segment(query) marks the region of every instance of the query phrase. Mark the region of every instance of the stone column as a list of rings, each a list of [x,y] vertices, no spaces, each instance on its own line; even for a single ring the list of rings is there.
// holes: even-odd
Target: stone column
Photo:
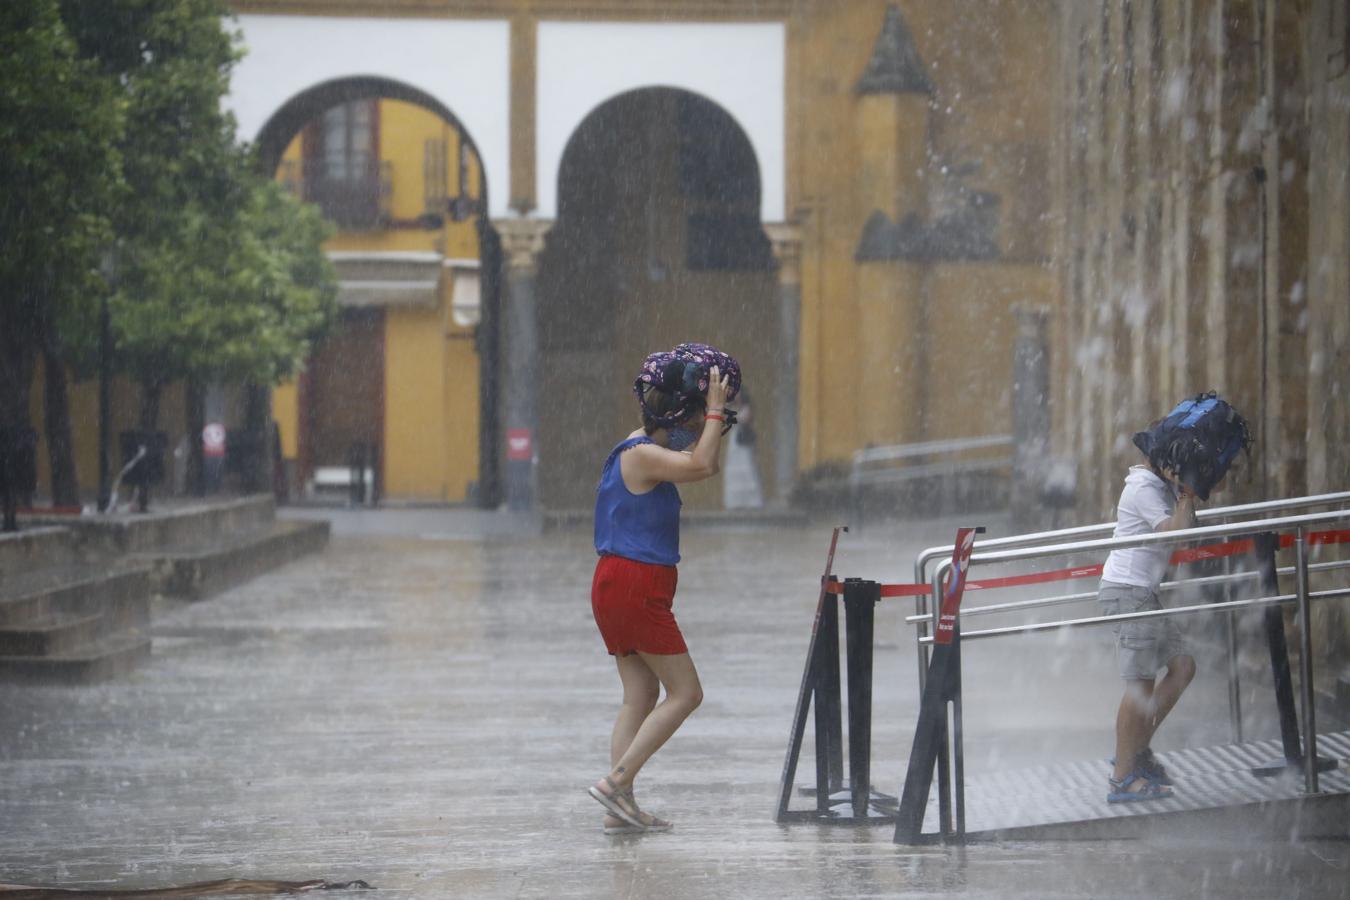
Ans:
[[[502,406],[500,420],[504,429],[502,444],[505,453],[504,482],[506,505],[512,511],[529,511],[535,509],[535,472],[538,458],[537,435],[537,369],[539,353],[536,308],[536,281],[538,262],[550,221],[519,218],[499,220],[493,223],[501,239],[504,272],[501,323]]]
[[[1013,474],[1010,503],[1016,529],[1021,532],[1038,530],[1043,523],[1041,490],[1049,470],[1049,365],[1046,330],[1049,314],[1044,307],[1019,305],[1013,308],[1017,323],[1017,333],[1014,344],[1012,388]]]
[[[775,380],[774,397],[775,423],[775,464],[773,501],[776,506],[786,506],[796,477],[798,465],[801,294],[801,239],[799,227],[784,222],[764,225],[778,263],[779,333],[781,370]]]

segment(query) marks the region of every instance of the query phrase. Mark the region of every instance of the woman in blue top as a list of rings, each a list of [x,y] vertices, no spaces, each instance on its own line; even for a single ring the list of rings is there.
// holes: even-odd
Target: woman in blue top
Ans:
[[[611,771],[588,789],[591,796],[606,807],[605,833],[620,834],[670,830],[671,824],[639,809],[632,788],[637,773],[703,700],[700,680],[672,612],[679,556],[679,495],[675,485],[708,479],[718,474],[721,437],[735,417],[724,405],[739,387],[739,370],[733,359],[705,345],[683,344],[671,352],[650,355],[635,387],[642,408],[644,424],[613,449],[604,465],[597,493],[594,540],[599,556],[592,587],[592,611],[609,653],[615,656],[624,698],[611,735]],[[658,704],[660,687],[665,686],[666,698]]]

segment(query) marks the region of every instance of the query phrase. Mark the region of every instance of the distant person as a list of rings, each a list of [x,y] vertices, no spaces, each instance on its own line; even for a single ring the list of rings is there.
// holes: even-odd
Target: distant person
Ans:
[[[634,386],[641,409],[642,426],[613,448],[602,468],[595,509],[595,546],[599,556],[592,584],[592,612],[608,652],[615,657],[624,697],[611,735],[611,770],[587,791],[610,812],[603,825],[607,835],[667,831],[672,824],[640,809],[632,789],[639,770],[703,701],[700,680],[672,611],[679,558],[679,522],[681,502],[676,484],[705,480],[718,474],[721,438],[736,416],[724,404],[738,393],[740,374],[735,360],[710,346],[682,343],[673,351],[649,355]],[[665,686],[666,698],[657,704],[660,687]]]
[[[1196,524],[1195,504],[1223,488],[1226,476],[1237,454],[1252,445],[1245,420],[1230,406],[1211,392],[1180,403],[1168,416],[1134,435],[1133,441],[1146,457],[1146,463],[1130,467],[1117,506],[1116,538],[1191,528]],[[1175,617],[1158,617],[1121,622],[1116,628],[1118,665],[1125,687],[1116,718],[1116,750],[1106,798],[1111,803],[1157,800],[1173,796],[1172,779],[1150,749],[1152,737],[1196,674],[1195,661]],[[1161,609],[1159,589],[1173,546],[1159,545],[1112,550],[1104,565],[1099,597],[1106,616]]]
[[[723,500],[725,509],[757,509],[763,507],[763,498],[756,457],[756,434],[753,422],[753,409],[748,389],[743,388],[740,395],[737,416],[737,426],[730,440],[723,469]]]

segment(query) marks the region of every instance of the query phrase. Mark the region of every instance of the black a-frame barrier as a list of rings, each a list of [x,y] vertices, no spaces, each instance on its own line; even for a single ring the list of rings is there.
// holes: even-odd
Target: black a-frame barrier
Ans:
[[[906,814],[904,802],[871,789],[871,705],[874,611],[883,594],[883,584],[851,577],[837,582],[831,574],[839,534],[847,528],[836,528],[832,537],[786,756],[775,818],[776,822],[807,821],[852,825],[900,822]],[[956,621],[974,536],[984,528],[958,528],[952,573],[942,598],[933,655],[904,793],[910,798],[910,816],[918,803],[916,830],[921,827],[935,762],[939,771],[944,833],[950,829],[950,781],[947,763],[946,703],[955,700],[959,739],[959,632]],[[801,790],[816,797],[814,810],[791,810],[790,802],[808,714],[814,710],[816,783]],[[848,697],[849,779],[843,779],[838,604],[841,596],[845,609]],[[886,597],[927,592],[925,585],[885,585]],[[958,828],[963,827],[964,818],[960,787],[962,774],[958,740],[957,768]]]
[[[811,821],[849,825],[889,822],[894,818],[895,798],[870,789],[871,701],[874,609],[880,598],[880,583],[851,578],[836,583],[831,572],[839,535],[847,527],[834,528],[791,731],[775,817],[776,822]],[[808,715],[813,712],[815,729],[815,783],[800,790],[815,797],[814,809],[793,810],[789,808]],[[844,779],[838,597],[843,596],[848,693],[849,779]]]

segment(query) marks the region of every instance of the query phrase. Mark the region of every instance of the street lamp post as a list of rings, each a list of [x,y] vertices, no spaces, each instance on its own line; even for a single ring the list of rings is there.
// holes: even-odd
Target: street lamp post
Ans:
[[[107,511],[111,493],[109,455],[110,423],[111,335],[109,296],[115,274],[115,258],[110,250],[104,257],[102,268],[107,283],[102,295],[100,307],[99,337],[98,440],[98,464],[99,478],[97,500],[97,509],[101,512]]]

